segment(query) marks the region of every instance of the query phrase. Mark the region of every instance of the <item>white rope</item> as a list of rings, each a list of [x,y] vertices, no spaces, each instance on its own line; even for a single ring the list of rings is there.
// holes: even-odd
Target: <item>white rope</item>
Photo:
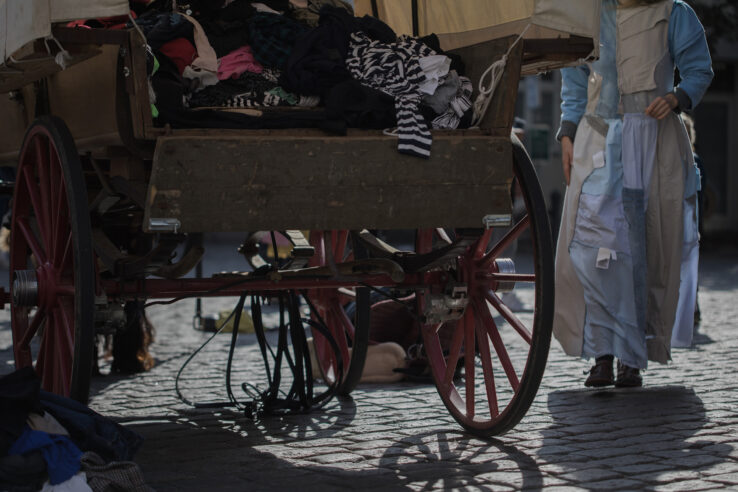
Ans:
[[[147,42],[146,36],[145,35],[134,19],[129,10],[129,12],[128,16],[130,20],[132,25],[139,34],[141,37],[144,46],[146,46]]]
[[[52,51],[49,45],[49,41],[53,41],[58,47],[59,51],[54,58],[56,63],[60,66],[62,70],[66,69],[68,64],[72,59],[71,55],[68,51],[64,49],[60,42],[52,35],[50,35],[44,38],[44,43],[48,53],[51,55]]]
[[[480,78],[479,83],[479,93],[474,103],[472,127],[477,127],[486,114],[496,89],[503,75],[509,56],[513,49],[520,41],[531,26],[529,23],[525,28],[511,45],[508,50],[501,58],[490,65]],[[484,86],[484,81],[489,76],[490,82],[489,88]]]

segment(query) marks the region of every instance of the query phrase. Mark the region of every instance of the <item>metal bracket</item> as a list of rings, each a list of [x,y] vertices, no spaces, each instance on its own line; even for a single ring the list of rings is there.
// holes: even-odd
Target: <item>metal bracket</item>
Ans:
[[[512,214],[495,214],[493,215],[487,215],[483,217],[482,221],[485,229],[489,229],[495,227],[508,227],[512,225]]]
[[[149,218],[149,230],[152,232],[165,232],[177,234],[181,226],[181,222],[177,219],[171,218]]]

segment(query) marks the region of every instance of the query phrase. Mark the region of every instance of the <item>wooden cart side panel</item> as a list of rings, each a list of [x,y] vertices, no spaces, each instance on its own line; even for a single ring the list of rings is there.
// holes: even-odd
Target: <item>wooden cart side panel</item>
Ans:
[[[98,139],[102,141],[117,140],[118,131],[116,119],[115,106],[116,74],[119,48],[116,44],[101,46],[102,53],[98,56],[80,64],[71,67],[48,78],[48,88],[51,113],[64,119],[76,141],[94,140]]]
[[[14,93],[13,98],[8,94],[0,94],[0,113],[2,120],[0,135],[0,165],[5,166],[15,166],[17,163],[17,157],[21,147],[24,135],[29,123],[23,102],[23,98],[19,93]]]
[[[206,138],[163,137],[157,143],[148,193],[144,229],[148,228],[149,219],[178,219],[180,232],[199,232],[294,229],[354,229],[369,228],[396,229],[426,227],[482,227],[484,215],[510,214],[511,207],[509,191],[512,178],[510,138],[476,137],[439,137],[434,139],[432,159],[426,160],[402,155],[396,151],[397,139],[379,136],[362,138],[273,138],[269,139],[214,137]]]

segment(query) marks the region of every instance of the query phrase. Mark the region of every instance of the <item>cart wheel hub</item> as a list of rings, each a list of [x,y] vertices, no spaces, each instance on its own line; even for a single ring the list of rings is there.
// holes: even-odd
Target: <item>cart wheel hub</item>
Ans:
[[[515,264],[513,260],[509,258],[499,258],[495,260],[495,273],[506,274],[516,274],[516,269]],[[515,286],[515,281],[499,281],[495,290],[498,294],[502,294],[512,292]]]
[[[37,306],[41,308],[51,308],[56,304],[58,292],[56,270],[53,265],[48,263],[35,270],[18,270],[14,271],[14,278],[12,288],[13,305],[29,307]]]
[[[13,272],[12,295],[12,299],[13,305],[28,307],[37,305],[38,299],[38,284],[36,270],[17,270]]]

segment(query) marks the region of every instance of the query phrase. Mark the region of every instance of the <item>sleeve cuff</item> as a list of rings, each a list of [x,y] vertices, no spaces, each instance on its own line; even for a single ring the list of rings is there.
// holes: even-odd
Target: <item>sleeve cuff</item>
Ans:
[[[556,138],[560,142],[564,136],[569,137],[573,142],[576,134],[577,128],[577,124],[566,120],[562,120],[560,127],[557,133]]]
[[[676,109],[677,112],[679,112],[692,109],[692,102],[688,94],[682,88],[677,88],[674,90],[674,94],[678,101],[678,106]]]

